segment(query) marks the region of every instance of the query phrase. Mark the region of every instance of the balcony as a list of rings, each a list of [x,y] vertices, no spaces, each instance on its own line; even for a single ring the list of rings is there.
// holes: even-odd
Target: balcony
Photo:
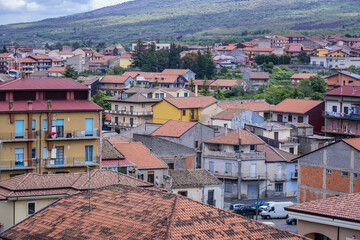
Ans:
[[[29,135],[28,136],[28,131],[25,131],[23,135],[24,136],[15,136],[15,132],[10,132],[0,133],[0,142],[21,142],[34,141],[36,138],[36,132],[34,131]]]
[[[256,181],[261,180],[259,181],[267,180],[266,176],[265,175],[261,175],[253,174],[245,173],[243,174],[242,172],[241,177],[241,179],[244,181]]]
[[[0,165],[0,169],[1,171],[12,170],[21,170],[34,169],[36,166],[36,159],[33,159],[29,160],[24,160],[20,162],[15,162],[15,160],[1,160]]]
[[[49,133],[46,135],[46,140],[51,141],[55,141],[55,140],[59,141],[59,140],[63,141],[74,140],[84,139],[82,140],[91,139],[98,139],[100,136],[100,130],[94,130],[91,132],[87,132],[84,130],[71,130],[73,131],[68,131],[63,133],[62,136],[58,133],[55,134]]]
[[[265,152],[251,152],[249,153],[241,153],[240,155],[240,159],[243,160],[265,160]]]
[[[239,155],[237,154],[239,153],[231,152],[226,152],[216,151],[206,150],[204,153],[204,157],[211,157],[218,158],[233,159],[237,159]]]
[[[153,112],[151,111],[128,111],[122,110],[118,111],[112,110],[105,110],[106,113],[117,114],[121,115],[136,116],[152,116],[153,114]]]
[[[190,121],[198,122],[200,120],[198,116],[191,116],[190,119]]]
[[[336,112],[327,112],[323,111],[322,116],[328,118],[336,118],[347,119],[356,120],[360,120],[360,114],[348,114]]]
[[[286,174],[276,174],[275,177],[275,181],[286,181],[286,177],[287,178]]]
[[[207,204],[211,205],[212,206],[216,206],[216,200],[207,200]]]
[[[83,157],[76,157],[72,158],[66,157],[61,161],[59,161],[55,159],[44,159],[45,163],[45,168],[66,168],[79,167],[94,166],[98,166],[99,164],[99,157],[97,156],[91,161],[85,161],[85,158]]]
[[[132,124],[132,125],[129,123],[118,123],[112,122],[106,125],[109,125],[107,126],[114,127],[116,126],[129,128],[133,127],[134,128],[140,126],[137,124]]]
[[[214,175],[219,178],[231,179],[235,180],[238,179],[238,175],[237,170],[236,168],[236,172],[231,171],[227,172],[229,171],[222,171],[220,170],[214,171]]]
[[[291,172],[291,179],[294,180],[298,179],[298,171],[293,171],[295,172]]]
[[[356,130],[343,128],[337,128],[327,127],[323,126],[321,130],[322,132],[327,133],[339,134],[348,135],[360,135],[360,130]]]

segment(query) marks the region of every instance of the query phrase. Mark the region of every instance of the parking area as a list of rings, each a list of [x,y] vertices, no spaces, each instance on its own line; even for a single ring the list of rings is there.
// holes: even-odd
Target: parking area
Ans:
[[[286,219],[262,219],[260,215],[258,218],[258,221],[263,222],[270,222],[274,223],[275,227],[279,228],[280,229],[288,231],[293,233],[297,233],[297,225],[289,225],[286,223]],[[286,202],[290,201],[296,203],[297,200],[296,197],[284,197],[280,198],[272,198],[264,199],[267,201],[282,202]],[[256,199],[251,199],[253,200],[239,200],[234,202],[245,204],[245,205],[252,204],[256,203]],[[225,202],[224,207],[225,205],[225,209],[229,209],[230,203],[231,202]],[[254,218],[255,220],[255,215]]]

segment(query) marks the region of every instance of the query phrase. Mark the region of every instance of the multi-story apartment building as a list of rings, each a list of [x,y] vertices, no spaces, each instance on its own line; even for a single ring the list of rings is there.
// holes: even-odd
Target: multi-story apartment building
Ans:
[[[109,92],[113,95],[117,95],[121,94],[124,90],[129,88],[131,84],[136,84],[135,80],[131,77],[130,76],[118,75],[107,75],[100,80],[99,89],[100,90],[104,92],[110,91]]]
[[[324,114],[325,120],[325,124],[322,128],[322,132],[326,133],[326,135],[332,136],[338,139],[343,139],[341,138],[360,136],[360,86],[355,86],[347,85],[335,89],[324,94],[325,98],[325,109]]]
[[[14,58],[16,59],[11,59],[9,62],[9,71],[14,70],[19,72],[17,73],[23,74],[26,78],[30,76],[36,69],[36,67],[37,61],[34,60],[30,58]]]
[[[101,161],[101,144],[102,108],[89,100],[89,88],[68,78],[46,78],[42,79],[18,79],[5,82],[0,84],[0,121],[1,125],[0,134],[1,145],[0,152],[0,179],[20,174],[33,172],[42,174],[47,173],[81,172],[86,171],[87,167],[98,168]]]
[[[35,56],[31,56],[27,57],[30,58],[36,61],[37,62],[36,67],[36,71],[48,71],[52,66],[52,59],[51,57],[43,56],[37,56],[33,55]]]
[[[2,53],[4,54],[0,54],[0,73],[7,73],[9,69],[9,61],[12,59],[13,55],[12,53]]]

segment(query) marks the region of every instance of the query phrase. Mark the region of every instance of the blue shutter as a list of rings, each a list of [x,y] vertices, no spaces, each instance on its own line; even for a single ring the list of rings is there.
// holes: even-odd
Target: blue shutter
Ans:
[[[93,146],[85,146],[85,162],[93,162]]]
[[[16,120],[15,123],[15,137],[24,137],[24,120]]]
[[[46,119],[44,119],[43,122],[43,127],[42,127],[44,131],[47,130],[47,125],[48,123]]]
[[[64,126],[64,119],[57,119],[56,122],[56,126]]]
[[[85,135],[88,136],[92,136],[93,134],[93,127],[94,123],[93,122],[93,118],[86,118],[85,121]]]

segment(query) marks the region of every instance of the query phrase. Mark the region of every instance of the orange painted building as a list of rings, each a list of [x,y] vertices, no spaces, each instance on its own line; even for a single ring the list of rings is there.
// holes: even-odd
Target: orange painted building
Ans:
[[[328,89],[330,89],[341,86],[347,85],[356,81],[360,81],[360,76],[347,71],[341,71],[337,73],[326,77],[324,78],[328,85]]]

